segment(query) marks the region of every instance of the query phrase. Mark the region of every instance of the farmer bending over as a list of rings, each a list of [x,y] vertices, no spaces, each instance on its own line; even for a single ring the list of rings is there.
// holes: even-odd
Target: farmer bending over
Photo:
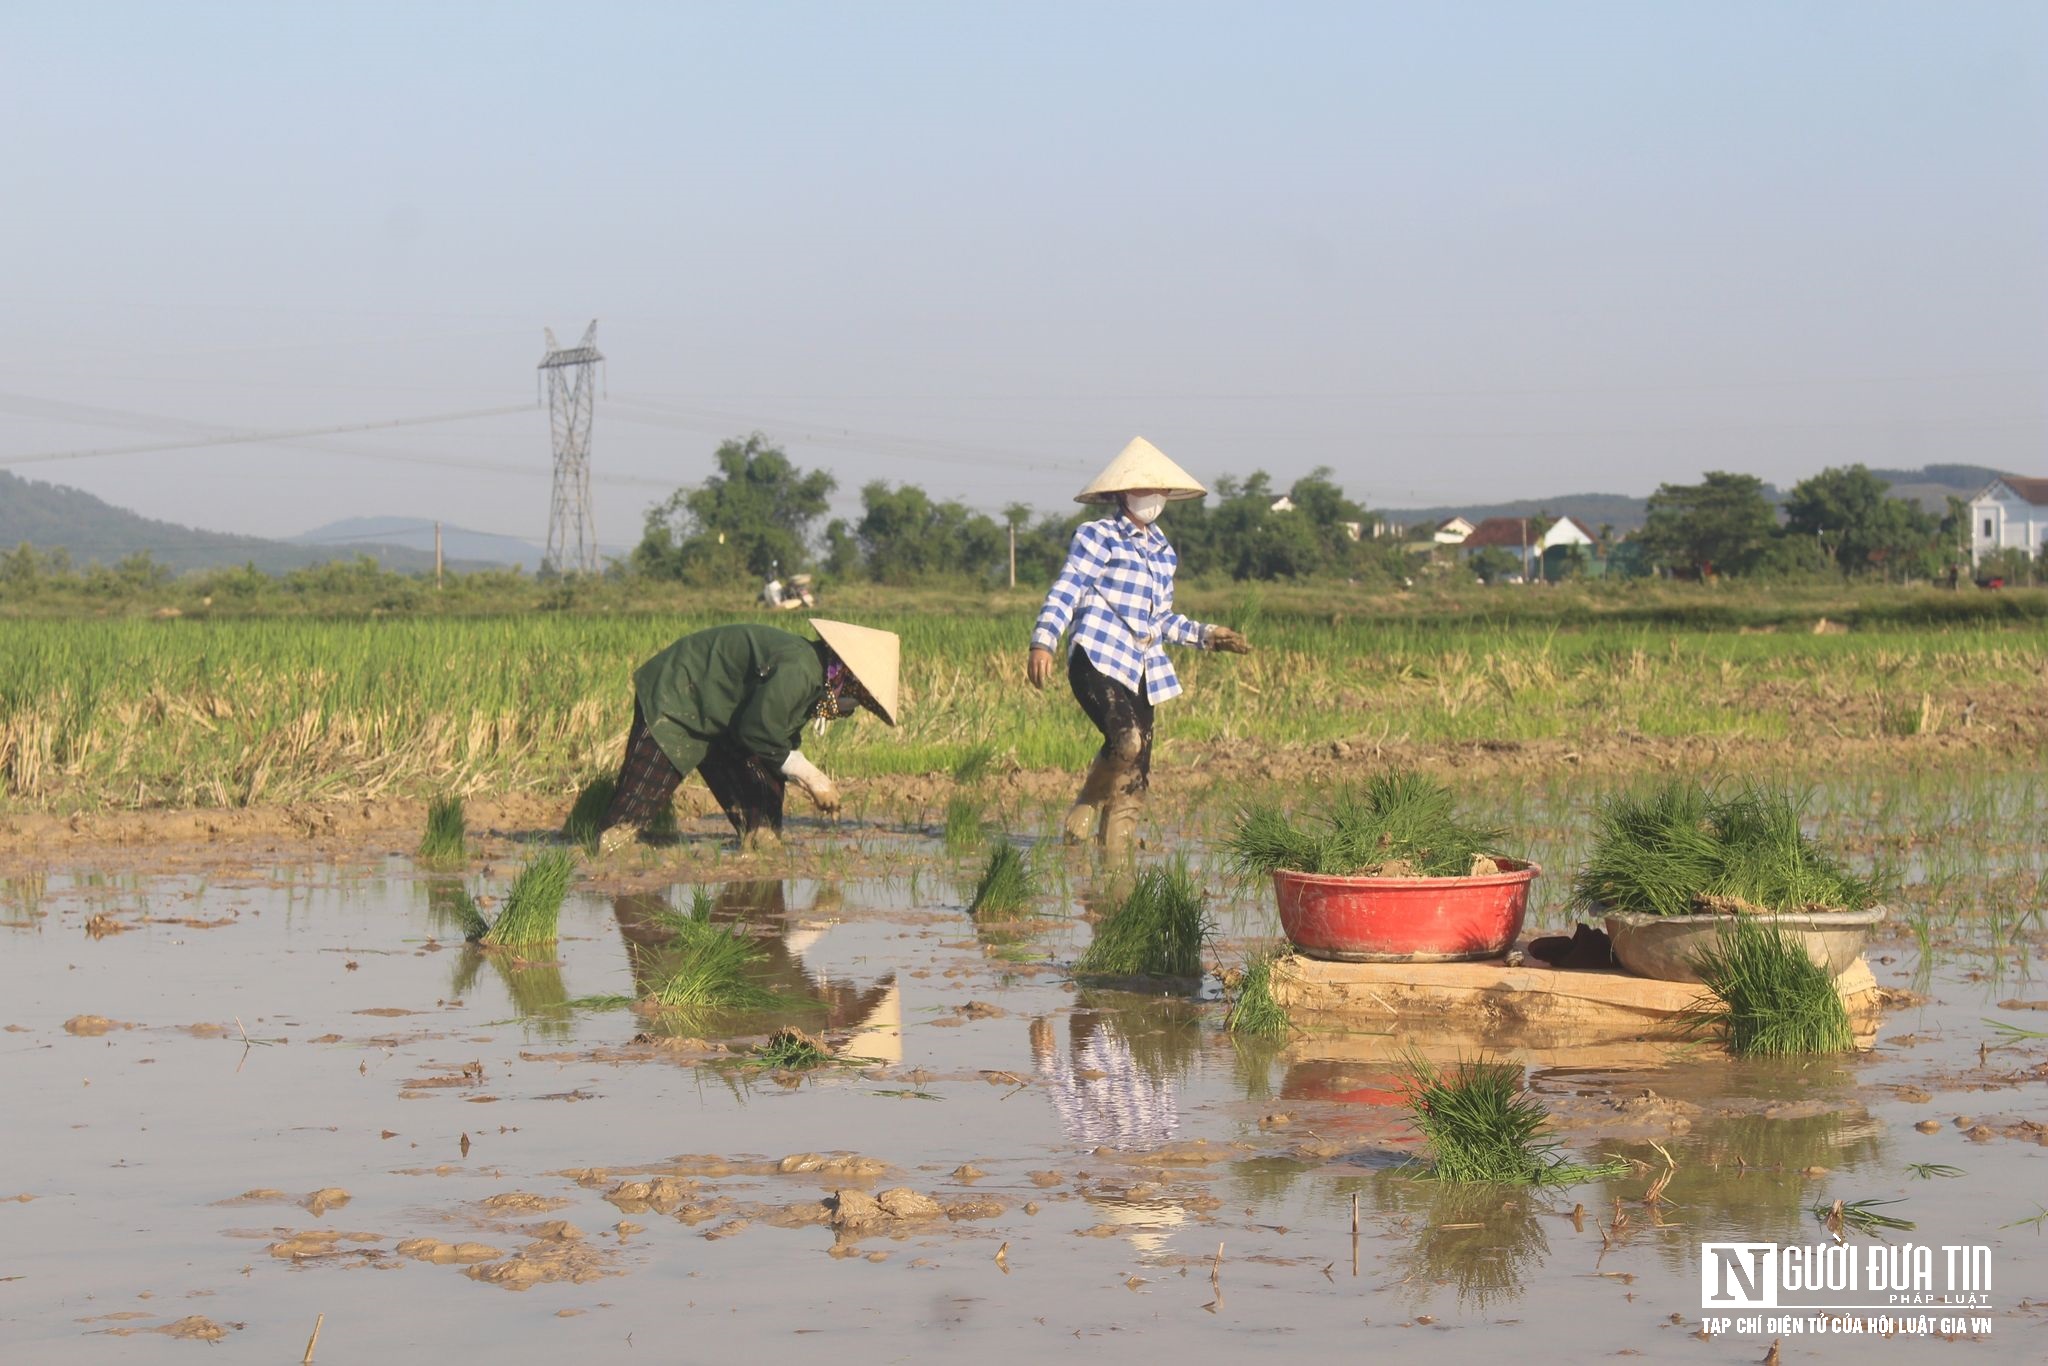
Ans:
[[[1120,515],[1080,525],[1063,568],[1049,591],[1033,632],[1028,665],[1028,680],[1041,690],[1052,675],[1058,641],[1072,624],[1067,673],[1072,693],[1104,739],[1064,824],[1068,843],[1095,837],[1111,854],[1129,850],[1149,779],[1154,707],[1183,691],[1162,646],[1164,641],[1241,654],[1251,649],[1242,635],[1226,626],[1199,624],[1173,611],[1173,581],[1178,556],[1155,524],[1167,501],[1200,498],[1207,490],[1149,442],[1138,437],[1076,497],[1076,502],[1117,505]]]
[[[684,636],[640,667],[634,675],[636,710],[612,800],[600,824],[603,852],[616,851],[654,819],[692,768],[701,775],[749,851],[779,845],[787,782],[796,781],[824,813],[836,812],[840,798],[830,779],[799,753],[804,723],[843,719],[864,706],[892,727],[897,723],[899,638],[892,633],[835,621],[811,619],[818,641],[759,624],[731,624]]]

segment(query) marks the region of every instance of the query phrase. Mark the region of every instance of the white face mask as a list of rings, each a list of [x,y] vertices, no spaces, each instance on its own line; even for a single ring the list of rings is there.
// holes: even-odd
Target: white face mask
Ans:
[[[1149,525],[1156,521],[1167,501],[1163,494],[1154,493],[1142,495],[1126,495],[1124,499],[1125,510],[1132,519],[1142,525]]]

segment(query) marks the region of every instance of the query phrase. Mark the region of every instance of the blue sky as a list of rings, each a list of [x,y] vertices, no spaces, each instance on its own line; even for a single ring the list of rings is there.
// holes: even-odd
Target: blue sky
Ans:
[[[10,6],[0,58],[0,259],[0,460],[209,432],[338,426],[528,403],[544,324],[568,340],[593,316],[610,365],[593,448],[601,539],[630,542],[648,502],[701,475],[719,438],[758,428],[839,477],[845,505],[868,479],[910,480],[981,506],[1056,505],[1140,431],[1201,476],[1333,466],[1352,493],[1382,507],[1597,489],[1635,492],[1727,467],[1786,483],[1831,463],[1959,460],[2048,474],[2048,6],[2029,3],[1134,5],[219,5]],[[529,412],[383,433],[10,466],[151,514],[219,529],[286,534],[346,515],[404,512],[539,539],[546,521],[547,424]]]

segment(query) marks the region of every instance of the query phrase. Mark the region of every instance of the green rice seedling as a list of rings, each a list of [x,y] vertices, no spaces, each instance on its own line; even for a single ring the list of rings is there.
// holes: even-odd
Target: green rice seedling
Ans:
[[[779,1070],[806,1070],[843,1061],[820,1041],[801,1029],[786,1027],[773,1034],[767,1042],[753,1050],[749,1060],[756,1065]]]
[[[602,833],[600,824],[616,792],[616,777],[609,773],[602,773],[586,781],[580,789],[563,826],[563,835],[572,842],[582,846],[586,854],[597,854]]]
[[[714,897],[708,886],[697,884],[691,887],[691,906],[689,912],[680,912],[664,905],[654,912],[654,918],[664,927],[678,933],[688,933],[693,925],[708,924],[716,904]]]
[[[1855,1201],[1836,1200],[1830,1204],[1809,1206],[1809,1212],[1832,1233],[1839,1237],[1847,1229],[1873,1236],[1888,1231],[1911,1231],[1917,1227],[1916,1222],[1882,1213],[1880,1207],[1903,1202],[1897,1199],[1885,1200],[1864,1199]]]
[[[1601,804],[1592,848],[1574,879],[1573,903],[1578,909],[1673,914],[1707,911],[1774,912],[1867,908],[1876,901],[1877,883],[1854,874],[1802,832],[1803,801],[1783,792],[1750,785],[1726,795],[1694,780],[1678,778],[1642,796],[1620,794]]]
[[[449,866],[461,864],[466,858],[466,826],[462,798],[458,796],[442,796],[434,799],[429,806],[425,831],[417,852],[418,861],[429,866]]]
[[[982,805],[979,798],[961,793],[949,799],[945,811],[943,832],[945,848],[949,854],[958,854],[973,849],[981,843],[986,833]]]
[[[646,973],[648,1003],[663,1009],[690,1012],[768,1008],[780,1003],[779,996],[749,979],[747,970],[767,957],[748,935],[712,922],[706,917],[677,918],[675,940],[653,955]]]
[[[1393,771],[1374,776],[1361,788],[1343,788],[1297,825],[1274,803],[1256,803],[1242,808],[1224,847],[1228,867],[1241,879],[1261,877],[1282,869],[1317,874],[1345,876],[1382,870],[1397,875],[1460,876],[1470,874],[1476,857],[1500,853],[1503,832],[1460,819],[1450,790],[1415,772]]]
[[[1183,861],[1142,871],[1120,903],[1098,924],[1092,941],[1075,969],[1086,975],[1117,977],[1151,976],[1181,978],[1200,977],[1202,970],[1202,951],[1211,928],[1204,908],[1205,894]]]
[[[1478,1058],[1443,1069],[1413,1052],[1402,1061],[1402,1086],[1411,1109],[1411,1121],[1427,1143],[1430,1155],[1428,1176],[1448,1183],[1565,1184],[1625,1172],[1629,1164],[1619,1162],[1584,1167],[1561,1158],[1556,1144],[1539,1137],[1549,1118],[1547,1110],[1522,1087],[1523,1069],[1512,1063]]]
[[[1948,1164],[1932,1163],[1907,1163],[1907,1170],[1917,1179],[1946,1178],[1959,1178],[1965,1175],[1964,1170]]]
[[[1027,859],[1014,843],[1005,839],[997,842],[991,851],[968,906],[968,913],[977,920],[1003,919],[1013,916],[1027,905],[1033,894]]]
[[[996,747],[991,743],[983,742],[972,746],[962,753],[953,765],[951,775],[955,783],[963,787],[976,785],[988,774],[996,755]]]
[[[560,910],[575,868],[575,856],[569,849],[544,849],[522,867],[505,898],[504,909],[481,940],[486,946],[516,947],[553,942],[557,937]]]
[[[1225,1016],[1225,1029],[1232,1034],[1268,1039],[1285,1037],[1291,1031],[1292,1023],[1285,1009],[1273,997],[1271,989],[1271,971],[1276,955],[1269,951],[1253,955],[1246,964],[1235,995]]]
[[[1830,974],[1810,958],[1798,941],[1767,921],[1739,915],[1720,927],[1714,945],[1694,956],[1694,968],[1717,999],[1697,1007],[1690,1018],[1694,1027],[1718,1030],[1735,1054],[1748,1056],[1828,1054],[1849,1051],[1855,1042],[1846,1008]]]

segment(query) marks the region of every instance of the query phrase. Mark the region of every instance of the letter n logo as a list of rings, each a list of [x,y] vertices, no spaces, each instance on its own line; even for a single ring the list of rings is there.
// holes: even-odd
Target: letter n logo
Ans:
[[[1779,1247],[1775,1244],[1751,1243],[1703,1243],[1701,1268],[1703,1309],[1777,1308]]]

